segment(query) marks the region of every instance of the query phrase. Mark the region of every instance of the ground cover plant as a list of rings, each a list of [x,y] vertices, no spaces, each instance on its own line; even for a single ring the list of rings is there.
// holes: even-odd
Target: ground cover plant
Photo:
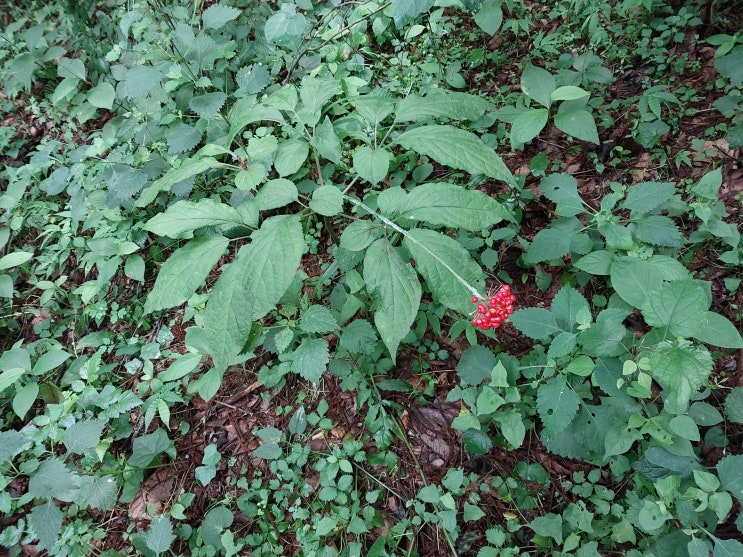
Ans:
[[[280,555],[327,556],[532,555],[743,556],[743,361],[740,227],[743,131],[741,3],[628,0],[531,2],[524,0],[404,0],[353,2],[186,2],[93,0],[79,3],[10,2],[0,30],[0,304],[0,548],[10,555]]]

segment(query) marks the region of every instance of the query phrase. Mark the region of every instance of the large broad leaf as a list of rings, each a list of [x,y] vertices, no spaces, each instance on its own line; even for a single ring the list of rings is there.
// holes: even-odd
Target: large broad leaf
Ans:
[[[429,10],[434,4],[434,0],[393,0],[393,19],[395,24],[398,29],[402,29],[402,26],[416,18],[419,15]]]
[[[214,4],[207,8],[202,14],[202,20],[205,28],[219,29],[229,22],[237,18],[242,12],[241,10],[228,6],[220,4]]]
[[[403,147],[431,157],[438,163],[474,174],[482,174],[502,181],[515,186],[516,182],[514,177],[498,155],[475,135],[470,132],[452,126],[442,125],[428,125],[414,128],[403,133],[396,138],[395,142]]]
[[[389,168],[389,164],[392,156],[390,152],[383,148],[374,149],[368,146],[361,146],[355,153],[353,157],[353,167],[355,172],[363,179],[374,185],[382,181],[387,175]]]
[[[664,283],[659,289],[649,293],[641,309],[647,324],[654,327],[667,327],[672,335],[686,338],[693,337],[704,326],[703,319],[708,312],[708,302],[704,286],[700,282],[693,280],[682,280]]]
[[[564,376],[558,376],[552,378],[539,388],[537,396],[537,409],[547,435],[552,436],[565,429],[574,418],[579,408],[580,400],[578,396],[567,383]]]
[[[684,244],[684,239],[672,219],[666,216],[658,215],[651,215],[643,217],[632,224],[632,231],[634,236],[638,241],[657,246],[674,247],[679,248]]]
[[[228,244],[228,240],[220,235],[213,235],[194,239],[175,251],[162,266],[159,272],[153,288],[148,295],[145,305],[145,313],[170,308],[178,305],[188,300],[199,287],[203,285],[210,271],[222,255]]]
[[[552,302],[551,310],[557,319],[558,326],[565,331],[574,331],[575,327],[578,323],[578,315],[581,313],[588,313],[590,309],[589,304],[580,292],[574,288],[566,285],[561,288],[555,296]]]
[[[651,263],[634,257],[623,257],[615,260],[611,265],[610,274],[612,285],[621,298],[633,306],[638,308],[642,307],[649,294],[659,288],[663,281],[662,277]]]
[[[711,345],[726,348],[738,349],[743,348],[743,340],[740,333],[732,322],[723,316],[714,312],[708,311],[701,317],[698,329],[692,336],[696,339]]]
[[[564,173],[555,173],[543,178],[539,187],[545,197],[557,204],[555,211],[557,215],[568,217],[575,216],[586,211],[581,197],[578,192],[578,184],[576,179],[571,175]]]
[[[61,529],[64,516],[62,512],[52,501],[48,501],[47,503],[34,507],[29,515],[29,523],[36,535],[39,541],[37,547],[39,551],[52,550],[56,544]]]
[[[137,207],[144,207],[150,204],[157,196],[160,192],[169,190],[173,185],[204,172],[210,169],[226,165],[210,157],[206,157],[194,160],[190,159],[185,162],[177,169],[172,169],[147,188],[143,190],[136,204]]]
[[[295,216],[276,216],[266,220],[260,229],[251,235],[251,242],[240,250],[236,259],[220,277],[212,290],[204,318],[204,324],[216,369],[223,369],[239,354],[247,339],[253,321],[261,318],[273,309],[294,279],[305,245],[304,236],[299,218]]]
[[[318,383],[326,369],[329,361],[329,353],[328,342],[322,338],[305,338],[294,352],[292,356],[292,371],[298,374],[305,379],[314,383]]]
[[[432,230],[422,229],[409,230],[403,243],[415,260],[417,269],[423,276],[435,300],[465,315],[471,310],[471,299],[473,292],[463,284],[463,280],[481,293],[485,289],[484,276],[481,268],[471,257],[465,248],[454,239]]]
[[[341,162],[342,150],[341,143],[329,118],[326,116],[322,124],[316,127],[315,133],[310,142],[312,146],[316,148],[319,154],[324,157],[337,164]]]
[[[463,352],[457,366],[457,372],[462,380],[471,385],[478,385],[483,381],[490,379],[494,368],[497,362],[495,356],[491,350],[483,346],[476,345],[469,348]]]
[[[558,111],[554,118],[554,122],[556,127],[567,134],[581,140],[596,144],[600,143],[595,121],[591,113],[586,110],[582,109],[564,110]]]
[[[405,122],[420,121],[425,118],[445,118],[455,120],[475,120],[482,116],[491,105],[489,101],[481,97],[462,92],[448,92],[441,90],[436,90],[423,97],[413,94],[406,97],[399,103],[395,116],[396,122]]]
[[[424,184],[416,187],[395,206],[396,220],[405,220],[424,221],[429,224],[451,228],[459,228],[479,233],[482,229],[495,225],[503,220],[512,220],[513,216],[494,199],[478,190],[468,190],[460,186],[443,182]]]
[[[397,251],[386,239],[382,238],[374,242],[366,251],[363,274],[367,289],[375,302],[374,322],[382,340],[389,351],[394,363],[399,342],[407,335],[418,311],[422,291],[416,274],[410,264],[402,260]]]
[[[302,101],[302,107],[298,110],[298,114],[301,120],[308,126],[314,126],[319,121],[324,107],[333,97],[341,92],[340,81],[335,79],[311,77],[306,75],[302,80],[299,90],[299,94]]]
[[[152,520],[150,527],[145,536],[145,540],[147,547],[157,555],[167,552],[175,538],[171,522],[164,515],[160,515]]]
[[[726,490],[732,494],[739,502],[743,503],[743,455],[728,455],[723,458],[717,463],[716,467],[721,484],[721,488]]]
[[[264,32],[267,41],[275,43],[279,45],[285,45],[289,43],[294,39],[302,35],[306,25],[306,19],[303,14],[296,11],[296,6],[292,3],[283,3],[279,11],[274,13],[266,22],[264,26]]]
[[[551,104],[551,94],[556,90],[556,82],[554,76],[544,69],[527,64],[521,76],[521,88],[526,95],[543,106],[549,108]]]
[[[563,218],[554,220],[549,228],[545,228],[537,233],[523,258],[524,263],[531,265],[544,261],[562,258],[571,251],[571,245],[579,235],[582,225],[580,221],[574,217],[569,218]]]
[[[630,187],[627,192],[627,196],[620,206],[621,208],[628,209],[635,212],[646,213],[653,211],[669,201],[676,192],[676,185],[669,182],[655,183],[657,182],[640,182]]]
[[[164,212],[153,217],[144,225],[145,229],[158,235],[173,238],[181,238],[189,234],[194,230],[207,226],[220,226],[224,225],[233,226],[243,224],[243,220],[237,210],[226,204],[206,198],[198,202],[180,201],[172,205]]]
[[[696,346],[687,341],[680,341],[676,343],[662,342],[655,346],[649,356],[650,364],[650,373],[655,380],[674,397],[673,401],[682,412],[687,406],[692,395],[705,385],[712,370],[713,361],[709,352],[702,347]]]
[[[540,133],[547,123],[548,117],[548,109],[544,108],[527,110],[516,117],[512,124],[510,137],[511,145],[515,148],[529,142],[533,139]]]
[[[547,338],[562,331],[554,314],[548,310],[543,308],[532,307],[518,310],[513,313],[510,318],[516,328],[529,337],[536,340],[542,340]]]

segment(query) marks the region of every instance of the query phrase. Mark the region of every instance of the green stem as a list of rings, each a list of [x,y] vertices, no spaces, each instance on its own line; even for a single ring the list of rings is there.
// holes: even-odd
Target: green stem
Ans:
[[[449,265],[444,261],[435,253],[426,246],[417,240],[404,229],[399,226],[389,219],[373,210],[362,202],[346,195],[343,195],[344,199],[359,207],[380,220],[386,225],[404,236],[405,238],[419,246],[435,259],[461,284],[472,294],[480,299],[485,299],[486,297],[470,284],[462,277]]]

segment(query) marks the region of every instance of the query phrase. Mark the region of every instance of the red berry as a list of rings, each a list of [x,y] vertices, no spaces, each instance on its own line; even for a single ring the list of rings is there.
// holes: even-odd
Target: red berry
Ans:
[[[481,314],[485,314],[489,311],[488,310],[484,304],[479,304],[477,307],[477,311]]]
[[[471,301],[474,305],[474,303],[478,303],[479,299],[478,297],[473,296],[471,299]]]

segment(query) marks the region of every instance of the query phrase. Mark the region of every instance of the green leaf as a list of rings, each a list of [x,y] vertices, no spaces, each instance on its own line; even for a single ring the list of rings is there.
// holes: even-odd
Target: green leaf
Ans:
[[[3,465],[15,456],[29,447],[32,442],[24,435],[18,431],[14,430],[9,430],[5,431],[0,431],[0,465]]]
[[[21,377],[27,372],[21,368],[10,368],[6,369],[0,373],[0,393],[12,385]]]
[[[580,87],[568,85],[570,86],[561,86],[554,90],[550,95],[550,99],[553,103],[555,101],[574,100],[581,99],[589,96],[589,93]]]
[[[62,501],[69,502],[73,500],[76,491],[78,487],[78,476],[69,470],[69,468],[58,458],[54,457],[43,460],[39,467],[31,477],[28,486],[28,491],[34,498],[49,499],[55,498]]]
[[[564,173],[558,173],[549,175],[542,179],[539,187],[545,197],[557,204],[555,211],[557,215],[565,217],[571,217],[582,213],[586,211],[581,197],[578,192],[578,184],[576,179],[571,175]]]
[[[227,98],[225,94],[221,92],[213,92],[193,97],[189,102],[189,108],[200,117],[206,119],[211,119],[218,115]]]
[[[299,326],[304,332],[322,334],[333,332],[338,330],[338,324],[334,315],[329,309],[321,305],[313,305],[304,310],[300,319]]]
[[[101,82],[90,90],[87,92],[87,101],[97,108],[103,108],[101,109],[111,110],[115,99],[115,91],[113,85],[107,82]]]
[[[214,285],[204,316],[204,323],[216,368],[224,369],[239,353],[246,341],[251,328],[251,322],[260,319],[273,309],[294,280],[306,244],[298,216],[275,216],[265,220],[261,228],[251,235],[251,242],[241,248],[235,261],[228,266]]]
[[[242,13],[239,9],[232,7],[219,4],[214,4],[206,9],[202,14],[202,20],[204,28],[218,29],[222,27],[227,23],[237,18]]]
[[[382,230],[382,225],[375,221],[361,220],[357,220],[350,223],[345,229],[341,235],[341,248],[351,251],[360,251],[369,246],[372,242],[378,238]]]
[[[202,461],[202,465],[195,468],[194,473],[197,480],[204,486],[208,485],[216,475],[216,464],[220,462],[221,456],[215,444],[211,443],[205,447]]]
[[[686,408],[692,395],[705,385],[712,370],[713,361],[711,356],[707,350],[701,347],[695,346],[685,340],[674,343],[665,341],[656,345],[649,355],[650,365],[650,374],[663,388],[668,390],[674,396],[677,407]]]
[[[641,308],[647,324],[656,327],[667,327],[672,335],[688,338],[694,336],[704,325],[702,318],[708,314],[708,302],[705,287],[698,281],[691,279],[663,283],[659,288],[649,293]]]
[[[376,241],[367,249],[364,261],[364,280],[368,291],[374,302],[374,322],[381,338],[395,362],[397,349],[401,340],[407,335],[417,315],[422,292],[417,275],[410,264],[402,260],[397,251],[387,239],[383,238]]]
[[[158,428],[153,433],[140,436],[134,439],[132,455],[128,458],[128,464],[137,468],[144,468],[150,465],[154,459],[162,453],[170,449],[171,442],[166,433],[162,428]]]
[[[392,0],[393,8],[393,19],[396,27],[400,29],[406,24],[413,20],[419,15],[429,10],[434,4],[434,0]]]
[[[228,240],[220,235],[195,238],[176,250],[161,267],[154,285],[147,298],[144,311],[148,313],[177,306],[188,300],[199,287],[203,285],[211,269],[220,259],[228,244]]]
[[[263,211],[271,210],[283,207],[298,200],[298,190],[294,183],[284,178],[280,178],[269,181],[261,187],[256,196],[255,201],[259,209]]]
[[[380,148],[374,149],[368,146],[361,146],[355,153],[353,157],[353,169],[362,179],[374,185],[384,180],[389,170],[389,164],[392,156],[390,152],[385,149]]]
[[[243,224],[243,219],[238,211],[229,205],[208,198],[204,198],[197,202],[182,200],[172,205],[164,212],[156,215],[144,224],[144,228],[152,233],[172,238],[180,238],[187,237],[196,229],[208,226],[221,226],[230,227]]]
[[[74,59],[63,57],[58,61],[57,72],[57,76],[64,78],[72,78],[80,80],[86,80],[86,70],[83,61],[79,59]]]
[[[537,534],[544,537],[549,537],[555,540],[558,545],[562,543],[563,539],[562,528],[562,524],[563,520],[562,516],[552,513],[548,513],[531,521],[529,527]]]
[[[611,267],[615,258],[612,252],[605,250],[599,250],[590,253],[584,256],[574,263],[575,267],[581,270],[594,275],[609,275],[611,271]]]
[[[721,488],[727,491],[735,497],[739,502],[743,503],[743,455],[727,455],[717,463],[716,468],[721,484]]]
[[[452,126],[440,125],[426,125],[413,128],[396,137],[395,142],[404,148],[415,151],[420,154],[429,156],[439,163],[457,169],[464,170],[472,174],[481,174],[507,183],[516,186],[516,180],[498,155],[475,135],[470,132]]]
[[[418,185],[395,205],[395,217],[398,222],[408,220],[423,221],[431,225],[465,229],[469,231],[479,232],[504,220],[512,220],[513,216],[494,199],[478,190],[469,190],[457,185],[441,182]]]
[[[543,308],[531,307],[517,310],[509,317],[516,328],[529,337],[535,340],[543,340],[562,331],[557,322],[555,314]]]
[[[299,90],[299,94],[302,101],[302,107],[298,110],[298,115],[303,122],[309,126],[315,126],[321,117],[323,109],[328,102],[335,96],[341,92],[340,81],[335,79],[327,78],[320,78],[309,76],[305,76],[302,80]]]
[[[305,338],[292,355],[292,371],[298,374],[305,379],[314,383],[318,383],[326,370],[329,359],[328,343],[325,339],[319,338]]]
[[[99,475],[93,476],[84,476],[80,477],[80,487],[78,495],[76,496],[75,503],[97,509],[102,510],[112,510],[117,501],[119,491],[119,487],[112,476]]]
[[[23,87],[26,91],[30,91],[33,79],[33,76],[35,68],[35,59],[33,54],[29,52],[26,52],[15,57],[8,65],[9,74],[9,78],[14,80]]]
[[[564,376],[558,376],[552,378],[539,388],[537,396],[537,409],[547,435],[552,436],[565,429],[577,414],[580,402],[580,398],[567,383]]]
[[[316,127],[315,133],[311,139],[310,144],[317,150],[320,155],[337,164],[341,163],[342,149],[341,143],[329,118],[326,116],[322,124]]]
[[[603,357],[617,356],[627,351],[622,343],[627,332],[620,320],[610,319],[605,319],[592,324],[590,328],[579,333],[578,338],[579,343],[587,354]]]
[[[263,90],[268,84],[271,78],[269,68],[259,63],[241,67],[235,75],[235,79],[240,89],[250,94],[255,94]]]
[[[70,358],[73,355],[58,347],[52,347],[40,357],[38,359],[33,366],[32,373],[35,375],[42,375],[57,368]]]
[[[282,435],[281,431],[274,427],[265,427],[256,431],[256,435],[263,441],[263,444],[252,452],[252,455],[258,458],[269,460],[277,458],[281,455],[281,448],[279,445]]]
[[[620,207],[624,209],[628,209],[634,212],[643,213],[647,213],[652,212],[671,200],[676,191],[676,185],[668,182],[659,183],[653,182],[640,182],[628,188],[627,195]]]
[[[460,282],[464,281],[480,292],[484,290],[485,283],[482,269],[471,257],[465,248],[455,240],[436,231],[424,229],[413,229],[408,232],[403,243],[415,260],[417,271],[425,278],[427,286],[433,295],[434,299],[450,308],[465,314],[471,310],[472,291]]]
[[[571,287],[566,285],[559,290],[552,301],[551,310],[557,320],[558,325],[565,331],[576,331],[575,327],[578,323],[577,316],[582,312],[590,312],[589,304],[579,291]]]
[[[527,63],[521,77],[521,89],[527,96],[548,109],[552,103],[550,97],[556,88],[556,84],[554,76],[546,70]]]
[[[496,358],[492,351],[480,345],[475,345],[464,351],[457,365],[457,372],[461,379],[470,385],[477,386],[483,381],[491,378],[491,374],[493,369],[496,364]]]
[[[340,339],[340,346],[353,354],[359,354],[370,355],[375,351],[378,340],[374,329],[370,323],[363,319],[357,319],[344,327]]]
[[[193,372],[198,366],[202,359],[201,355],[193,353],[185,353],[187,354],[180,355],[167,369],[157,375],[157,378],[163,382],[176,381]]]
[[[570,252],[572,243],[580,232],[582,226],[579,220],[573,216],[569,218],[563,218],[554,220],[549,228],[545,228],[541,230],[536,234],[523,258],[524,263],[528,265],[534,265],[540,262],[553,260],[562,258]]]
[[[33,257],[33,252],[17,251],[16,252],[12,252],[0,258],[0,271],[15,267],[21,265]]]
[[[191,125],[181,123],[174,128],[170,132],[167,137],[168,151],[169,154],[180,154],[191,150],[199,144],[203,133]]]
[[[224,166],[222,163],[211,157],[196,159],[187,159],[179,168],[169,170],[166,174],[157,180],[149,187],[143,190],[136,204],[137,207],[144,207],[150,204],[157,196],[161,191],[169,191],[172,186],[176,184],[213,168]]]
[[[17,387],[12,402],[12,407],[15,414],[22,420],[35,401],[39,392],[39,387],[37,382],[33,381],[21,386]]]
[[[743,387],[737,386],[732,389],[727,395],[724,405],[725,409],[725,414],[728,419],[736,423],[743,423]]]
[[[571,110],[560,110],[554,117],[554,122],[556,127],[565,133],[578,139],[598,145],[600,142],[595,121],[591,113],[584,109],[575,109]]]
[[[266,22],[264,26],[264,32],[267,41],[275,43],[279,45],[285,45],[291,42],[295,38],[301,36],[304,31],[306,24],[306,20],[303,14],[296,12],[296,5],[284,2],[281,6],[280,11],[274,13]]]
[[[144,97],[158,86],[165,75],[159,70],[151,66],[136,66],[129,69],[126,73],[125,79],[121,85],[121,89],[127,99],[134,99]]]
[[[47,503],[34,507],[29,514],[29,524],[39,540],[37,547],[38,551],[52,550],[56,544],[60,533],[64,516],[62,512],[52,501],[48,501]]]
[[[548,109],[544,108],[526,110],[516,117],[512,124],[510,138],[512,147],[517,148],[521,145],[528,143],[538,135],[546,125],[548,120]]]
[[[97,445],[100,440],[106,421],[99,419],[89,419],[74,423],[68,428],[67,428],[62,436],[62,441],[69,453],[84,454],[86,450],[93,448]]]
[[[513,409],[496,412],[493,416],[494,421],[499,425],[500,431],[508,443],[515,449],[522,445],[526,434],[526,428],[524,418],[518,410]]]
[[[722,174],[721,167],[719,167],[705,174],[692,188],[697,197],[702,197],[706,199],[714,200],[718,200],[718,191],[722,184]],[[669,184],[671,192],[675,193],[675,184]]]
[[[145,536],[145,540],[147,547],[157,555],[164,553],[169,550],[172,543],[175,539],[171,522],[167,517],[161,515],[156,517],[152,520],[149,528]]]
[[[297,172],[302,166],[307,159],[309,152],[309,144],[302,139],[296,138],[280,143],[273,162],[274,167],[279,176],[283,177],[291,175]]]
[[[435,90],[424,97],[413,94],[407,95],[398,105],[395,115],[395,122],[419,122],[427,118],[445,118],[455,120],[475,120],[481,117],[491,105],[485,98],[462,92],[454,92],[442,90]]]
[[[322,185],[313,192],[312,199],[309,204],[310,209],[324,216],[334,216],[343,211],[343,195],[338,187],[330,185]]]
[[[663,282],[662,276],[657,271],[653,265],[647,261],[632,257],[621,257],[614,260],[611,266],[610,275],[612,285],[621,298],[634,307],[641,308],[650,293],[660,288]]]
[[[475,15],[475,22],[487,35],[493,35],[497,32],[501,25],[503,20],[503,11],[500,3],[496,3],[495,5],[482,6]]]
[[[714,538],[714,547],[712,557],[740,557],[743,553],[743,543],[735,539],[724,539]],[[743,72],[741,72],[739,77],[737,80],[739,84],[743,80]]]
[[[743,340],[740,333],[732,322],[725,317],[714,312],[709,311],[704,313],[700,320],[698,328],[692,336],[696,339],[711,345],[723,348],[729,348],[738,349],[743,348]]]
[[[559,358],[571,353],[577,344],[577,337],[575,333],[561,332],[551,341],[547,354],[548,358]]]
[[[462,431],[462,439],[465,450],[470,454],[475,455],[481,455],[486,454],[493,448],[493,443],[486,433],[476,429],[470,428]]]
[[[632,228],[633,235],[638,241],[658,246],[675,247],[681,247],[684,242],[680,232],[674,223],[669,217],[658,215],[645,216],[633,223]]]

